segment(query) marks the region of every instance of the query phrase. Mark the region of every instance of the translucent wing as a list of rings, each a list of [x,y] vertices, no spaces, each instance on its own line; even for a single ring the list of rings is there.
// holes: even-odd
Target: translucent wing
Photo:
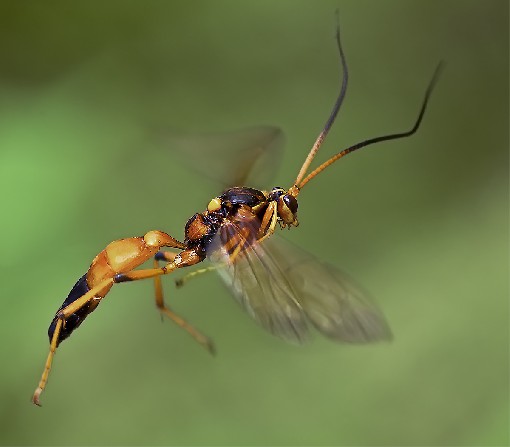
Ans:
[[[301,342],[307,339],[309,323],[325,336],[338,342],[353,343],[366,343],[391,339],[391,332],[382,313],[373,301],[347,276],[329,264],[316,260],[313,256],[281,238],[273,237],[260,243],[252,244],[231,261],[232,255],[220,250],[215,251],[216,261],[220,252],[223,259],[220,275],[242,306],[256,321],[273,334],[292,342]]]
[[[184,164],[191,169],[208,178],[220,183],[225,187],[250,185],[249,186],[265,189],[274,178],[280,165],[283,154],[284,135],[280,128],[269,126],[259,126],[226,133],[188,134],[165,131],[156,132],[161,143],[171,151]]]
[[[291,342],[301,343],[306,341],[308,333],[306,319],[293,287],[282,268],[269,251],[265,250],[265,244],[253,243],[247,240],[245,229],[229,223],[221,227],[211,245],[213,253],[207,256],[214,262],[218,264],[218,271],[220,275],[244,309],[261,325],[271,333]],[[247,243],[240,252],[236,253],[243,243]],[[254,228],[250,234],[257,234]]]
[[[318,260],[309,253],[301,249],[282,238],[274,238],[262,244],[264,248],[281,268],[281,270],[292,285],[296,293],[297,299],[307,318],[317,330],[327,337],[340,342],[353,343],[367,343],[392,339],[391,331],[382,312],[368,294],[357,285],[353,279],[330,264]]]

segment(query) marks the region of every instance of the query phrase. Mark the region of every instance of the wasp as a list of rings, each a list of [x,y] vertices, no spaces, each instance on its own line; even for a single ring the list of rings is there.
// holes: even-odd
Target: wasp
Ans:
[[[341,158],[352,152],[380,142],[408,137],[417,131],[421,123],[432,91],[442,67],[439,63],[427,88],[417,117],[412,128],[404,132],[389,134],[361,141],[337,153],[310,172],[310,166],[335,120],[346,94],[348,81],[348,70],[337,23],[336,40],[342,73],[340,93],[326,122],[300,169],[295,180],[287,190],[278,186],[265,191],[242,185],[246,176],[240,175],[238,181],[209,202],[205,211],[193,215],[186,223],[182,242],[160,230],[149,231],[144,236],[121,239],[112,242],[95,257],[86,273],[78,280],[56,313],[48,329],[50,348],[40,382],[32,397],[33,404],[40,405],[40,396],[46,386],[56,350],[60,343],[70,336],[97,307],[115,284],[152,278],[155,285],[155,302],[160,312],[185,330],[199,343],[213,354],[214,346],[211,340],[170,309],[164,301],[161,277],[180,269],[196,265],[207,259],[212,262],[209,267],[192,272],[175,282],[180,286],[190,277],[208,270],[217,270],[243,308],[264,328],[273,334],[290,342],[304,342],[311,326],[333,341],[352,343],[367,343],[391,338],[391,331],[381,311],[352,281],[331,265],[321,262],[297,247],[271,237],[277,228],[292,228],[298,226],[298,197],[303,188],[320,173]],[[136,270],[140,265],[153,258],[153,268]],[[255,149],[252,154],[255,160],[259,155]]]

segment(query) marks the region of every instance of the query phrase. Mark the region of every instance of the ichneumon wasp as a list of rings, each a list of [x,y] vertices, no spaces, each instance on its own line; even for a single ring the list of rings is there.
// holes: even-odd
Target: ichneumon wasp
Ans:
[[[316,260],[309,254],[294,246],[283,246],[283,241],[270,239],[277,226],[289,228],[298,226],[298,196],[303,187],[326,168],[347,154],[376,143],[411,136],[419,129],[431,93],[443,65],[439,63],[427,88],[417,119],[410,130],[371,138],[357,143],[339,152],[308,173],[311,163],[333,124],[345,96],[348,80],[348,71],[337,24],[336,39],[342,71],[340,91],[329,117],[304,162],[295,180],[288,189],[277,187],[265,191],[243,186],[250,166],[240,166],[238,175],[224,192],[210,201],[205,211],[194,215],[186,222],[183,243],[162,231],[151,231],[140,237],[132,237],[113,241],[95,257],[86,273],[76,283],[54,317],[48,330],[50,349],[40,382],[32,397],[33,404],[40,405],[39,398],[46,385],[56,349],[96,308],[115,283],[154,278],[156,305],[160,312],[183,328],[210,352],[215,352],[212,341],[168,308],[164,303],[161,277],[182,268],[195,265],[207,259],[213,266],[190,273],[175,283],[181,286],[186,279],[198,273],[213,269],[218,271],[244,309],[262,326],[273,334],[289,341],[301,342],[305,339],[310,324],[327,337],[339,342],[362,343],[390,339],[391,332],[381,312],[351,281],[331,266]],[[269,140],[279,138],[280,132],[271,128],[264,128],[263,133]],[[134,270],[152,257],[154,265],[151,269]],[[264,148],[251,151],[251,163],[255,162]],[[165,246],[175,251],[160,251]]]

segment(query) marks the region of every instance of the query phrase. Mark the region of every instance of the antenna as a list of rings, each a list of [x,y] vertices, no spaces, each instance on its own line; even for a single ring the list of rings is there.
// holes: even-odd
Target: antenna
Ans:
[[[336,118],[346,93],[348,81],[348,70],[344,53],[342,47],[340,37],[340,30],[339,11],[336,10],[337,25],[336,30],[336,40],[340,56],[340,61],[342,69],[342,80],[340,93],[335,103],[332,111],[323,129],[317,138],[302,166],[294,183],[294,185],[299,185],[306,173],[312,161],[327,135]]]
[[[299,191],[303,186],[326,168],[344,156],[354,151],[370,145],[384,141],[393,140],[408,137],[414,134],[418,130],[425,112],[427,104],[433,89],[444,66],[444,62],[440,61],[435,70],[432,78],[427,88],[420,111],[414,125],[410,130],[400,133],[391,134],[377,137],[362,141],[351,146],[345,149],[333,156],[314,170],[303,180],[298,184],[295,185]]]

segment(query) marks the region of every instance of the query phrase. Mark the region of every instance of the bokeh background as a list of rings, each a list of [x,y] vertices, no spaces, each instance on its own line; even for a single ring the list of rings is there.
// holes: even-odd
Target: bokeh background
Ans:
[[[0,56],[1,314],[0,444],[18,445],[507,445],[508,435],[508,3],[504,1],[239,1],[0,1]],[[150,138],[150,124],[191,132],[227,131],[264,123],[280,126],[287,136],[286,153],[275,184],[289,186],[328,114],[339,89],[338,58],[333,37],[337,7],[351,76],[348,94],[338,120],[319,156],[320,160],[361,139],[408,128],[414,120],[426,86],[439,59],[448,61],[420,131],[412,138],[379,145],[347,157],[314,181],[300,196],[300,227],[287,238],[349,273],[374,294],[390,321],[395,338],[391,344],[360,347],[340,346],[318,337],[304,347],[289,346],[261,330],[246,316],[213,274],[197,280],[177,292],[167,277],[167,296],[175,309],[215,339],[219,354],[213,359],[184,332],[160,318],[154,307],[150,282],[117,286],[91,318],[59,349],[41,409],[29,403],[48,351],[47,326],[72,285],[109,241],[159,228],[182,238],[184,222],[222,188],[197,175]]]

